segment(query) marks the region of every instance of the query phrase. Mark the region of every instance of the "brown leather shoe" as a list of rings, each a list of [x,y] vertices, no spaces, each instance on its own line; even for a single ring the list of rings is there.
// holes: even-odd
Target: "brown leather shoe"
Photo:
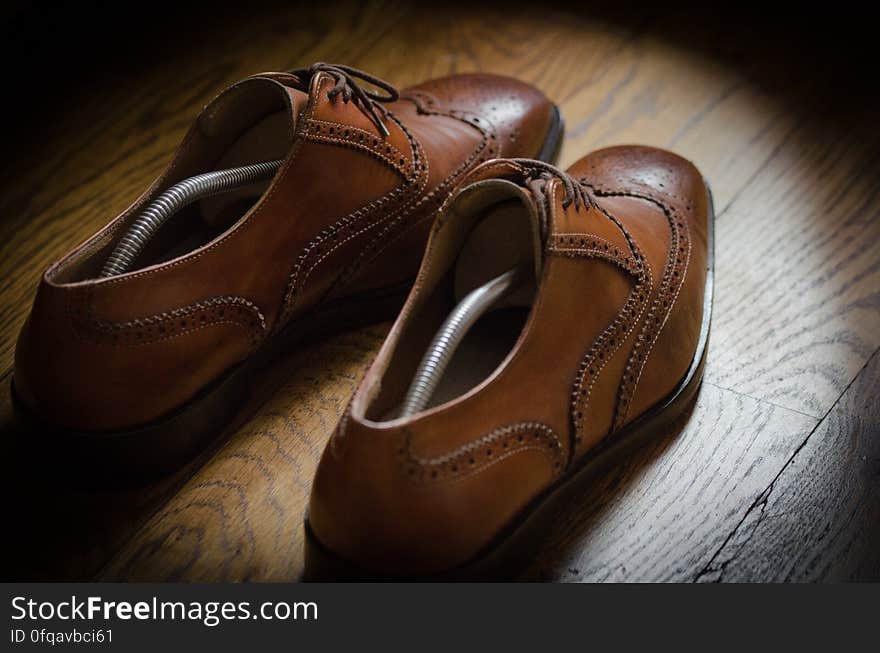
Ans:
[[[452,187],[481,162],[502,155],[554,157],[562,133],[559,113],[541,92],[518,80],[493,75],[467,74],[429,81],[399,93],[383,81],[345,66],[317,64],[297,72],[260,74],[233,85],[207,105],[161,177],[131,207],[45,272],[17,345],[13,394],[20,415],[54,440],[64,453],[80,454],[95,471],[133,463],[147,473],[170,470],[194,453],[232,417],[258,364],[273,357],[281,346],[312,332],[334,330],[395,316],[416,273],[432,219]],[[220,180],[192,176],[218,169],[233,170]],[[208,197],[223,184],[239,184],[236,190]]]
[[[660,433],[688,407],[701,382],[711,312],[713,211],[709,191],[697,169],[686,160],[662,150],[635,146],[604,149],[585,157],[566,172],[527,159],[490,161],[472,172],[449,199],[435,225],[417,280],[403,309],[323,454],[313,487],[307,524],[307,578],[412,575],[448,578],[490,578],[510,573],[549,524],[554,506],[603,462],[648,435]]]

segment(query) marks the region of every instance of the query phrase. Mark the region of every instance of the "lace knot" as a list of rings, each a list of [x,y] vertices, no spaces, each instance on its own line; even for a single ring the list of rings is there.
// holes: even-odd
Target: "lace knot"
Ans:
[[[383,119],[388,113],[379,103],[396,102],[399,98],[399,94],[396,88],[387,82],[379,78],[358,69],[338,64],[330,64],[322,62],[316,62],[306,69],[299,69],[291,72],[306,83],[318,72],[323,72],[332,76],[335,82],[334,86],[327,94],[328,99],[332,100],[341,95],[343,102],[347,103],[351,101],[370,119],[384,137],[388,137],[390,133]],[[358,79],[386,92],[385,94],[364,89],[356,80]]]
[[[595,205],[586,187],[578,181],[552,164],[536,160],[515,158],[511,160],[523,169],[527,183],[542,180],[546,182],[554,178],[559,179],[565,188],[566,196],[562,204],[565,209],[573,203],[577,212],[582,207],[589,207]]]

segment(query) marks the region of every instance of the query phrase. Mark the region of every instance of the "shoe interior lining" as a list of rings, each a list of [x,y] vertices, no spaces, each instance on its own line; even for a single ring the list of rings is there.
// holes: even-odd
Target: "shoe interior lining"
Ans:
[[[487,204],[478,208],[473,215],[460,221],[459,234],[450,236],[450,243],[440,247],[434,265],[440,272],[426,298],[409,316],[383,376],[379,392],[367,408],[366,417],[374,421],[387,421],[399,416],[402,402],[420,362],[444,320],[467,293],[519,264],[527,263],[531,269],[536,269],[536,234],[535,222],[522,199],[501,188],[483,196]],[[426,409],[449,402],[473,389],[496,371],[513,349],[526,323],[536,292],[535,277],[531,276],[520,288],[487,311],[470,329],[453,355]]]
[[[527,320],[530,306],[507,306],[491,310],[479,319],[468,332],[453,356],[426,408],[431,408],[449,402],[463,395],[487,378],[498,368],[513,348]]]
[[[168,220],[155,235],[137,260],[134,269],[146,267],[167,261],[197,249],[220,235],[231,227],[254,206],[269,186],[271,179],[205,198],[183,209]],[[284,158],[291,142],[285,138],[290,122],[287,112],[276,112],[262,119],[242,134],[209,170],[217,170],[238,167],[243,165]]]

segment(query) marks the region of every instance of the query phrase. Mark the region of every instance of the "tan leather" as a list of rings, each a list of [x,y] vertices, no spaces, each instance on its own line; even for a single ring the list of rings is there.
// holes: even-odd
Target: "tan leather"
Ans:
[[[652,148],[629,146],[600,150],[577,162],[567,173],[591,187],[588,205],[566,204],[569,194],[561,180],[529,173],[524,163],[491,161],[472,172],[451,197],[434,228],[417,281],[402,312],[360,386],[322,457],[312,490],[309,519],[313,533],[332,553],[376,572],[427,574],[448,570],[469,561],[492,542],[514,518],[602,440],[610,437],[667,395],[681,379],[694,359],[702,317],[707,257],[707,188],[693,164],[671,153]],[[450,304],[447,280],[474,224],[495,196],[519,199],[523,207],[518,220],[510,219],[510,230],[538,226],[537,285],[531,310],[515,345],[498,368],[465,394],[410,417],[396,418],[394,412],[419,357]]]
[[[17,345],[14,381],[20,398],[46,420],[75,430],[119,429],[149,422],[178,408],[230,368],[246,359],[293,320],[304,319],[321,304],[407,281],[415,276],[432,219],[441,202],[468,171],[489,158],[508,155],[535,156],[542,146],[552,120],[553,105],[539,91],[517,80],[491,75],[459,75],[427,82],[402,92],[400,100],[384,104],[387,139],[355,102],[328,96],[336,83],[330,73],[318,71],[309,78],[287,73],[262,73],[232,86],[205,107],[164,173],[131,207],[45,272]],[[285,158],[281,168],[250,209],[224,231],[230,202],[206,199],[189,219],[204,229],[220,228],[191,251],[112,278],[95,280],[102,262],[141,208],[172,183],[207,170],[279,156]],[[165,239],[174,242],[173,229]]]

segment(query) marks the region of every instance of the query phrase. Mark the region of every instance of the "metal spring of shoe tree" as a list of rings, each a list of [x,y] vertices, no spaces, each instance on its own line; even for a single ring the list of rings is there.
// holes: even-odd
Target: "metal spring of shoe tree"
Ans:
[[[402,405],[399,417],[406,417],[421,411],[426,407],[444,374],[455,352],[472,326],[499,301],[520,287],[528,277],[529,265],[520,265],[494,278],[485,284],[473,290],[460,301],[446,319],[436,334],[418,367]]]
[[[122,274],[128,271],[147,243],[170,217],[192,202],[213,195],[229,191],[270,178],[276,173],[282,163],[281,159],[209,172],[184,179],[164,191],[144,209],[140,215],[133,221],[106,261],[98,277],[105,278]]]

